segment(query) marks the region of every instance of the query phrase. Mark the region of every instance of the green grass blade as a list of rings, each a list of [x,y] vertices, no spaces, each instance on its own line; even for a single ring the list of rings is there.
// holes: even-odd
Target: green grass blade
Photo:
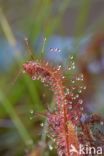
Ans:
[[[8,113],[13,122],[19,133],[22,139],[27,146],[30,141],[32,145],[33,143],[33,141],[30,135],[23,124],[20,119],[17,115],[9,100],[8,100],[1,90],[0,91],[0,101],[2,104],[2,105],[7,113]]]
[[[82,0],[79,12],[76,23],[75,28],[75,35],[78,36],[82,35],[83,32],[84,34],[84,28],[85,28],[88,15],[90,6],[90,2],[91,4],[90,0]]]

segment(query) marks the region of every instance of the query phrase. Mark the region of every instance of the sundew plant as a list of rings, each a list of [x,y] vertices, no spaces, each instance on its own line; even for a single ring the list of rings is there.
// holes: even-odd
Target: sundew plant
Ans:
[[[104,124],[103,118],[96,114],[91,113],[87,113],[87,112],[84,108],[84,102],[81,96],[81,94],[86,88],[83,83],[84,77],[82,73],[73,72],[76,68],[75,66],[74,57],[70,55],[69,63],[70,64],[65,67],[62,65],[54,65],[42,57],[37,59],[33,58],[29,61],[23,64],[24,73],[28,74],[31,78],[31,81],[40,80],[45,86],[49,86],[47,87],[52,90],[54,98],[54,108],[46,110],[46,112],[41,114],[41,112],[38,112],[47,119],[48,128],[47,133],[47,135],[50,139],[52,143],[49,147],[51,150],[56,147],[57,151],[57,155],[60,156],[79,156],[88,155],[86,156],[93,155],[102,154],[103,150],[104,138],[104,134],[99,130],[95,130],[94,126],[99,124],[99,125],[103,126]],[[71,78],[67,84],[68,78],[66,74],[66,73],[73,74],[72,78]],[[53,52],[58,52],[62,51],[57,48],[51,48],[52,53]],[[44,127],[44,124],[41,125]]]
[[[104,77],[104,0],[7,0],[9,1],[0,0],[0,156],[104,156]]]

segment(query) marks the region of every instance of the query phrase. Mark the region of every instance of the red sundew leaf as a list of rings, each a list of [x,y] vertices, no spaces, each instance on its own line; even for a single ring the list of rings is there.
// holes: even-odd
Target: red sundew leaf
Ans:
[[[77,151],[80,143],[91,145],[93,145],[96,147],[97,144],[96,139],[91,128],[91,126],[92,122],[96,123],[100,123],[102,120],[96,115],[95,117],[94,115],[91,117],[84,112],[82,105],[83,101],[80,97],[81,96],[76,97],[76,94],[73,93],[72,89],[68,89],[64,84],[63,74],[60,66],[56,68],[51,66],[48,62],[36,61],[30,61],[22,65],[26,73],[29,74],[33,81],[34,80],[39,80],[45,84],[49,85],[54,94],[54,95],[56,102],[56,107],[55,111],[51,113],[48,110],[46,114],[49,126],[49,131],[55,140],[55,143],[57,147],[57,152],[59,156],[71,156],[70,149],[71,145],[73,145]],[[104,143],[103,141],[104,139],[101,139],[100,145],[104,146],[103,145]],[[77,153],[73,153],[73,156],[79,156],[79,154]],[[77,87],[74,88],[76,89],[73,89],[77,91]],[[96,135],[100,137],[102,135]],[[80,130],[75,130],[78,129]]]
[[[68,115],[67,102],[68,102],[65,97],[64,91],[65,87],[63,84],[63,78],[62,74],[60,70],[58,70],[59,68],[54,69],[56,68],[51,67],[48,63],[42,62],[33,61],[29,61],[23,65],[25,71],[31,76],[33,80],[36,79],[38,79],[47,84],[50,85],[56,99],[57,106],[56,106],[58,109],[54,115],[53,113],[47,114],[48,122],[54,135],[56,139],[56,143],[57,147],[59,156],[61,155],[59,153],[63,153],[66,156],[70,156],[70,151],[69,149],[72,143],[78,150],[78,144],[79,144],[75,129],[74,128],[74,127],[71,120],[68,119]],[[75,154],[75,156],[78,156],[78,154]]]

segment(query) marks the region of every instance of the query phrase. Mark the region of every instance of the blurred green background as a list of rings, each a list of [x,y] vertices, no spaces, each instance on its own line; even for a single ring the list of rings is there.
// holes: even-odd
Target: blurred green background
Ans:
[[[46,137],[47,125],[47,121],[45,125],[42,129],[44,119],[35,116],[35,112],[43,112],[54,103],[53,100],[51,91],[49,91],[47,87],[43,87],[42,83],[38,81],[33,82],[29,77],[21,72],[23,63],[28,60],[29,54],[24,42],[24,38],[28,37],[35,56],[37,58],[43,47],[44,37],[46,37],[46,44],[45,48],[46,52],[43,57],[50,59],[52,55],[53,55],[53,61],[56,59],[55,63],[65,64],[67,58],[70,54],[75,56],[75,61],[79,69],[85,76],[85,84],[88,88],[82,97],[85,101],[85,107],[87,111],[97,112],[103,115],[104,111],[104,96],[103,98],[104,90],[104,0],[32,0],[0,0],[0,156],[41,156],[39,155],[46,156],[56,155],[56,149],[52,150],[51,143]],[[62,55],[55,58],[57,54],[52,54],[50,56],[49,48],[61,48]]]

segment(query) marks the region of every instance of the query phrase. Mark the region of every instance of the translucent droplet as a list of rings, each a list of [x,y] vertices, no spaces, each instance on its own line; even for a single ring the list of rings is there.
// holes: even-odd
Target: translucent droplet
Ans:
[[[81,76],[81,78],[85,77],[82,75],[84,74],[79,75]]]
[[[69,95],[73,97],[75,95],[72,93]]]
[[[44,125],[44,123],[41,123],[40,126],[43,127]]]
[[[52,150],[53,150],[53,146],[51,145],[49,145],[49,149]]]
[[[77,97],[73,97],[74,101]]]
[[[71,67],[69,67],[68,70],[71,70]]]
[[[57,139],[53,139],[53,142],[57,141],[55,140]]]
[[[75,65],[74,66],[73,64],[72,69],[75,69]]]
[[[78,90],[78,93],[82,93],[82,90]]]
[[[84,91],[87,87],[85,86],[83,87]]]
[[[76,94],[76,98],[80,97],[79,96],[79,94]]]
[[[99,123],[102,125],[104,125],[104,122],[102,121]]]
[[[43,82],[44,84],[45,81],[44,77],[43,79],[42,77],[41,82]]]
[[[84,103],[83,102],[82,98],[81,100],[80,98],[78,102],[80,103],[78,104],[80,104]]]
[[[50,51],[53,52],[54,51],[53,48],[50,48]]]
[[[80,81],[80,77],[77,77],[76,80],[79,81]]]
[[[72,62],[72,65],[75,65],[75,62]]]
[[[72,104],[72,101],[69,101],[69,104]]]
[[[75,83],[74,79],[73,81],[72,79],[72,83]]]
[[[75,87],[72,87],[72,90],[75,90]]]
[[[65,95],[68,95],[69,93],[69,89],[67,88],[65,92]]]
[[[83,89],[83,86],[80,86],[80,89]]]
[[[84,108],[82,107],[80,109],[82,112]]]
[[[24,70],[21,72],[24,74],[27,72]]]
[[[61,68],[61,65],[59,65],[57,69],[58,70],[62,69]]]
[[[57,52],[61,52],[61,49],[57,48]]]
[[[33,114],[34,112],[34,110],[30,110],[30,114]]]
[[[62,51],[58,48],[50,48],[50,51],[53,52],[60,52]]]
[[[32,76],[32,80],[36,80],[36,76]]]
[[[54,51],[57,52],[58,50],[58,48],[54,48]]]
[[[44,41],[46,41],[46,37],[45,36]]]
[[[78,116],[77,117],[76,115],[75,120],[78,120]]]
[[[72,105],[70,105],[69,108],[70,111],[72,109]]]
[[[46,66],[48,66],[48,62],[46,62]]]
[[[30,120],[34,119],[32,118],[34,117],[29,117]]]
[[[75,58],[72,56],[69,58],[72,60]]]

